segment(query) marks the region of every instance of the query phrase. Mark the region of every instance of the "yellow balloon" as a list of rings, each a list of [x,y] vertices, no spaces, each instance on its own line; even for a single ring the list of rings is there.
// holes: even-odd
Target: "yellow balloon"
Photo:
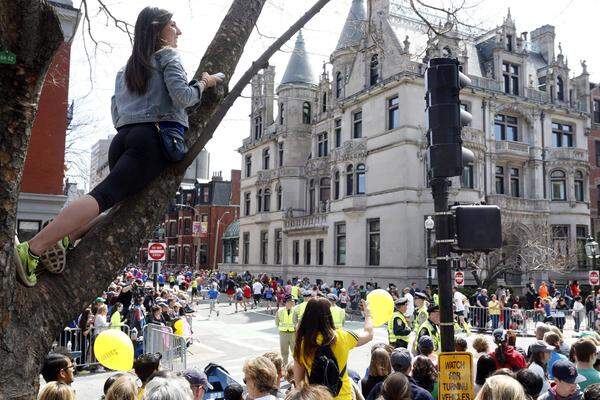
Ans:
[[[178,319],[173,325],[173,330],[176,335],[183,336],[184,330],[183,331],[184,326],[184,322],[183,319]]]
[[[100,333],[96,338],[94,345],[94,355],[101,365],[112,370],[127,371],[133,368],[134,350],[132,342],[128,335],[120,330],[113,329],[109,329]]]
[[[382,289],[377,289],[367,294],[367,300],[373,325],[376,327],[388,322],[391,318],[394,311],[394,302],[392,296],[386,291]]]

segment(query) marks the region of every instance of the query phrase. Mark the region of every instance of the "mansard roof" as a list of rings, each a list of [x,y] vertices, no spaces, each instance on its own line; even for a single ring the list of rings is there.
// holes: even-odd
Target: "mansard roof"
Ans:
[[[336,50],[339,50],[358,45],[365,36],[365,23],[367,19],[364,4],[364,0],[353,0],[352,4],[345,23],[339,38],[336,48]]]
[[[305,48],[305,43],[303,37],[301,30],[298,34],[294,48],[280,84],[297,83],[317,84],[316,78],[311,67],[309,58]]]

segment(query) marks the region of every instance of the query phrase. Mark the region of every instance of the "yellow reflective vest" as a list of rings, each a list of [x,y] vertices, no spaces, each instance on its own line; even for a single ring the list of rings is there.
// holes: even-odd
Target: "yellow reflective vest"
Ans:
[[[278,328],[280,332],[295,332],[294,320],[293,322],[294,311],[293,309],[289,310],[290,312],[285,308],[281,308],[278,312]]]
[[[439,352],[441,347],[440,334],[439,327],[434,327],[428,318],[422,325],[421,325],[417,332],[417,336],[414,341],[413,350],[418,354],[418,346],[419,338],[425,335],[429,336],[433,339],[434,345],[434,352]],[[422,331],[425,330],[425,333],[421,334]]]
[[[332,316],[335,328],[335,329],[339,329],[343,327],[344,322],[345,318],[345,310],[344,310],[336,305],[332,305],[330,309]]]
[[[427,310],[427,308],[428,307],[424,306],[416,310],[416,315],[414,323],[414,331],[419,333],[420,327],[425,321],[427,321],[429,316]]]
[[[299,296],[299,287],[297,286],[292,286],[291,291],[291,295],[293,299],[293,300],[297,301]]]
[[[409,342],[409,336],[398,336],[394,334],[394,321],[398,318],[401,320],[405,327],[408,327],[408,323],[405,317],[401,312],[395,311],[387,325],[388,330],[389,344],[394,343],[401,340],[407,343]]]
[[[296,316],[298,323],[299,324],[302,318],[304,312],[306,308],[308,301],[305,301],[300,304],[296,306],[294,310],[295,310]]]

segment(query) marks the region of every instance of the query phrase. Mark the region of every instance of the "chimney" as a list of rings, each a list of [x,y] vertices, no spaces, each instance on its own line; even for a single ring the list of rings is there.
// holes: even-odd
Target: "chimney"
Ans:
[[[555,30],[554,26],[550,25],[545,25],[541,27],[534,30],[530,33],[531,41],[534,46],[534,49],[540,52],[548,64],[554,61],[555,57],[554,48],[555,34]]]
[[[240,205],[240,193],[241,189],[240,185],[241,179],[241,170],[233,169],[231,171],[231,199],[230,201],[231,205]]]

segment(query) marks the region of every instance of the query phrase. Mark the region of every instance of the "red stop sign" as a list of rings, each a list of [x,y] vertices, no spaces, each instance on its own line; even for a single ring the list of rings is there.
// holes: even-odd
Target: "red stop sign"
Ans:
[[[463,286],[464,284],[464,272],[460,271],[456,271],[455,274],[455,285],[458,286]]]
[[[598,286],[600,283],[600,275],[599,271],[595,270],[591,270],[593,271],[589,271],[589,284],[592,286]]]
[[[165,256],[166,243],[149,243],[148,248],[148,260],[151,261],[164,261],[166,257]]]

